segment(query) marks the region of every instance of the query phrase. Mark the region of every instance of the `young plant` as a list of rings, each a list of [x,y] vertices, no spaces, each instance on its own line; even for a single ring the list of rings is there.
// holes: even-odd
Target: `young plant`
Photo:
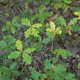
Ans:
[[[42,23],[44,22],[45,16],[46,16],[50,17],[52,15],[48,12],[44,12],[44,8],[45,7],[41,6],[39,8],[39,13],[36,14],[30,17],[31,20],[38,19],[39,22]]]
[[[12,37],[14,36],[9,35],[7,36],[3,36],[3,40],[0,41],[1,49],[2,50],[6,51],[4,52],[6,56],[8,55],[10,50],[15,50],[15,48],[16,48],[14,44],[16,40],[17,39]]]
[[[60,35],[59,33],[59,35],[63,41],[65,38],[65,34],[68,33],[70,35],[72,35],[71,31],[75,31],[73,32],[78,31],[80,31],[80,27],[79,27],[76,25],[75,24],[77,23],[78,19],[76,18],[71,19],[69,23],[68,24],[67,26],[65,19],[60,16],[56,18],[56,23],[55,23],[58,28],[59,24],[61,26],[62,25],[64,27],[61,28],[62,32]]]
[[[18,29],[21,25],[20,24],[16,22],[19,18],[18,16],[15,16],[12,21],[12,24],[10,21],[6,21],[6,23],[7,25],[2,28],[2,32],[4,32],[8,30],[10,27],[11,32],[14,34],[15,34],[15,30],[16,26]]]

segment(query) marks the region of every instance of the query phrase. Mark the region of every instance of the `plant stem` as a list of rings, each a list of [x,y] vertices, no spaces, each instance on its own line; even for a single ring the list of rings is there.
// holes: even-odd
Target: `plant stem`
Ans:
[[[54,44],[53,43],[54,39],[52,37],[52,42],[51,51],[52,53],[54,46],[53,47]]]

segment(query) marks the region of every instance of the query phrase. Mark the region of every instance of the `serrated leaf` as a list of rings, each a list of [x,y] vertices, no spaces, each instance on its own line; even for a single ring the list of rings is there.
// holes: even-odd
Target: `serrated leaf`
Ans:
[[[24,50],[23,53],[30,53],[35,51],[37,49],[35,48],[28,48]]]
[[[60,64],[58,64],[54,66],[53,71],[57,73],[61,74],[65,72],[66,72],[66,68],[62,65]]]
[[[20,18],[17,16],[15,16],[12,21],[12,24],[18,20]]]
[[[36,24],[32,25],[32,27],[37,28],[39,28],[43,25],[40,23],[34,23]]]
[[[14,69],[16,65],[16,62],[15,62],[10,65],[10,69]]]
[[[60,16],[56,18],[56,20],[57,22],[55,23],[60,24],[66,26],[66,22],[64,18],[61,17],[63,16]]]
[[[55,26],[54,22],[50,21],[50,27],[54,30],[55,30]]]
[[[68,26],[73,25],[76,23],[77,23],[78,19],[76,18],[72,18],[74,19],[70,20],[70,24],[69,22]]]
[[[15,29],[12,25],[11,27],[11,31],[14,35],[15,31]]]
[[[52,52],[55,54],[57,53],[57,56],[55,57],[59,57],[61,54],[62,58],[65,58],[66,60],[67,56],[71,56],[72,55],[69,51],[60,49],[56,49]]]
[[[47,43],[51,41],[51,38],[46,38],[41,42],[43,43]]]
[[[28,18],[22,18],[21,20],[21,24],[29,26],[31,26],[30,21],[29,22]]]
[[[32,32],[32,29],[30,27],[29,30],[28,28],[26,32],[25,30],[25,34],[26,38],[28,38]]]
[[[8,25],[7,25],[2,28],[2,32],[7,31],[8,30],[10,26]]]
[[[16,46],[18,50],[22,52],[22,47],[23,49],[22,45],[22,42],[19,40],[17,40],[15,46]]]
[[[38,35],[39,31],[37,29],[33,28],[32,29],[32,33],[30,34],[35,36],[33,37],[38,37]]]
[[[22,53],[18,51],[13,51],[15,52],[11,52],[8,57],[9,58],[14,59],[15,57],[15,59]]]
[[[27,55],[29,54],[23,53],[23,62],[26,62],[26,64],[31,64],[32,61],[31,56]]]
[[[39,11],[41,14],[44,10],[44,7],[42,6],[39,7]]]
[[[52,63],[51,65],[50,60],[46,59],[44,62],[45,68],[45,70],[51,69]]]
[[[70,52],[66,50],[62,50],[62,55],[61,53],[62,58],[65,58],[66,60],[67,56],[72,56],[71,52]]]
[[[31,77],[35,80],[39,80],[40,73],[38,72],[34,69],[32,69],[32,71],[31,75],[32,73]]]

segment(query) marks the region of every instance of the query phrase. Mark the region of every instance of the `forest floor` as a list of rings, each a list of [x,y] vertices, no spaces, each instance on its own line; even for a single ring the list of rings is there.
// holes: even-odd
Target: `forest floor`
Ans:
[[[64,41],[60,39],[60,41],[57,41],[55,37],[53,44],[54,42],[54,50],[60,48],[65,49],[71,52],[72,54],[72,56],[67,58],[66,60],[61,58],[61,57],[59,58],[62,63],[67,69],[67,71],[68,71],[75,74],[76,75],[76,79],[80,80],[80,69],[77,68],[77,66],[80,61],[80,39],[79,35],[80,37],[80,32],[72,32],[72,35],[66,34],[66,39]],[[31,14],[27,14],[27,15],[23,12],[26,10],[25,5],[26,1],[24,0],[5,0],[4,2],[0,2],[0,27],[1,25],[0,29],[0,33],[1,32],[4,25],[6,25],[6,21],[11,21],[14,16],[20,16],[18,17],[26,16],[24,17],[31,16],[34,14],[38,13],[38,12],[37,8],[40,4],[36,2],[36,0],[32,3],[29,3],[29,9],[33,10],[32,11],[32,13]],[[68,6],[70,6],[69,9],[63,9],[61,8],[57,10],[54,9],[52,5],[43,5],[47,8],[45,8],[47,12],[53,12],[53,13],[52,17],[48,18],[46,18],[44,22],[45,24],[50,21],[54,21],[54,23],[57,16],[62,16],[67,22],[68,25],[69,21],[75,17],[76,17],[78,16],[74,16],[72,12],[73,12],[74,8],[79,7],[80,7],[80,1],[73,0],[73,2]],[[29,66],[35,67],[39,72],[42,68],[43,60],[41,58],[41,53],[37,53],[37,58],[36,56],[35,61]],[[51,53],[51,55],[49,54],[51,51],[52,42],[49,43],[46,44],[46,46],[45,44],[43,49],[45,53],[45,55],[44,53],[43,59],[47,58],[51,58],[49,57],[53,55]],[[20,32],[20,34],[23,33],[24,33],[25,29],[25,27],[21,27],[21,29],[19,30],[22,30],[18,32]],[[20,37],[20,39],[22,39],[23,41],[24,37],[25,36],[21,35],[19,36],[19,34],[16,34]],[[71,43],[75,40],[78,40],[73,44]],[[19,65],[20,69],[22,67],[20,63]],[[7,34],[7,32],[4,32],[4,34]],[[78,24],[79,25],[80,25],[79,21]],[[43,36],[44,37],[45,37],[44,33]],[[2,36],[1,33],[0,36]],[[33,57],[35,55],[34,53]],[[77,36],[74,35],[76,34]],[[0,39],[1,41],[1,37]],[[18,79],[20,80],[20,78]]]

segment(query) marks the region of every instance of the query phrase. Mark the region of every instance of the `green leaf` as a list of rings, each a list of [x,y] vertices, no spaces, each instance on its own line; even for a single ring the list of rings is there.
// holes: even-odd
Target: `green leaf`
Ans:
[[[25,80],[29,80],[27,77]]]
[[[78,19],[80,19],[80,11],[78,12],[73,13],[78,16],[79,16]]]
[[[6,24],[10,26],[12,24],[8,21],[6,21]]]
[[[52,59],[52,63],[55,64],[58,60],[58,58],[54,57]]]
[[[8,25],[7,25],[2,28],[2,32],[7,31],[8,30],[10,26]]]
[[[36,14],[32,16],[31,15],[30,19],[33,20],[41,16],[41,14]]]
[[[51,69],[52,63],[51,65],[50,60],[46,59],[44,62],[45,68],[45,70]]]
[[[41,15],[51,17],[51,14],[49,12],[45,12]]]
[[[39,43],[33,43],[35,44],[31,45],[31,48],[36,48],[37,51],[41,51],[43,47],[43,45],[42,44],[38,42]]]
[[[26,64],[31,64],[32,61],[31,56],[27,55],[29,54],[23,53],[23,62],[26,62]]]
[[[18,75],[19,77],[20,73],[18,71],[14,70],[10,72],[13,73],[11,74]]]
[[[15,16],[12,21],[12,24],[18,20],[20,18],[17,16]]]
[[[52,71],[51,69],[50,71],[48,71],[46,72],[48,80],[49,79],[55,79],[56,76],[57,78],[58,74],[53,72]]]
[[[18,23],[14,23],[13,26],[15,27],[19,27],[22,26]]]
[[[66,50],[62,50],[62,55],[61,53],[62,58],[65,58],[66,60],[67,56],[72,56],[71,52],[70,52]]]
[[[74,19],[70,20],[70,24],[69,22],[68,26],[73,25],[76,23],[77,23],[78,19],[76,18],[72,18]]]
[[[45,18],[45,16],[40,16],[38,19],[39,22],[43,23]]]
[[[47,43],[51,41],[51,38],[46,38],[41,42],[43,43]]]
[[[72,11],[75,12],[80,12],[80,7],[74,7],[76,8]]]
[[[46,76],[48,75],[44,74],[41,76],[41,80],[46,80],[44,79],[48,77]]]
[[[67,56],[71,56],[72,55],[69,51],[60,49],[56,49],[52,52],[55,54],[57,53],[57,56],[55,57],[59,57],[61,54],[62,58],[65,58],[66,60]]]
[[[10,65],[10,69],[14,69],[16,65],[16,62],[15,62]]]
[[[15,31],[15,29],[12,25],[11,27],[11,31],[14,35]]]
[[[57,73],[62,74],[66,72],[66,68],[62,65],[60,64],[58,64],[54,66],[53,71]]]
[[[17,40],[15,46],[16,46],[18,50],[22,52],[22,47],[23,49],[22,44],[20,40]]]
[[[34,69],[32,69],[32,71],[31,75],[32,73],[31,77],[35,80],[39,80],[40,73],[38,72]]]
[[[28,48],[24,50],[23,53],[30,53],[35,51],[37,49],[35,48]]]
[[[79,28],[76,24],[75,26],[70,26],[70,30],[73,31],[80,31],[80,26]]]
[[[0,68],[0,79],[1,77],[4,77],[4,79],[1,79],[1,80],[4,80],[4,79],[6,80],[7,79],[10,78],[11,75],[11,73],[10,71],[9,68],[3,66]],[[5,79],[5,78],[7,78]],[[2,73],[2,74],[1,74]]]
[[[32,25],[32,27],[37,28],[38,28],[42,27],[42,24],[40,23],[34,23],[36,24]]]
[[[50,21],[50,27],[54,30],[55,30],[55,26],[54,22]]]
[[[31,35],[35,36],[33,37],[38,37],[38,35],[39,31],[37,29],[33,28],[32,27],[32,31]]]
[[[66,22],[64,18],[61,17],[63,16],[60,16],[56,18],[56,20],[57,22],[55,23],[60,24],[66,26]]]
[[[13,51],[15,52],[11,52],[8,57],[9,58],[14,59],[15,57],[15,59],[22,53],[18,51]]]
[[[28,38],[32,32],[32,28],[30,26],[29,30],[28,28],[26,32],[25,30],[25,34],[26,38]]]
[[[39,11],[41,14],[44,10],[44,7],[42,6],[39,7]]]
[[[80,68],[80,63],[79,61],[78,68]]]
[[[26,1],[27,3],[32,2],[32,0],[28,0]]]
[[[30,21],[29,22],[28,18],[22,18],[21,20],[21,24],[29,26],[31,26]]]
[[[66,80],[77,80],[73,78],[76,76],[75,75],[71,73],[66,74],[64,77]]]
[[[49,28],[47,29],[46,29],[48,37],[52,38],[55,37],[56,33],[55,30],[54,30],[50,28]]]
[[[68,3],[68,4],[73,2],[70,0],[64,0],[64,3]]]

